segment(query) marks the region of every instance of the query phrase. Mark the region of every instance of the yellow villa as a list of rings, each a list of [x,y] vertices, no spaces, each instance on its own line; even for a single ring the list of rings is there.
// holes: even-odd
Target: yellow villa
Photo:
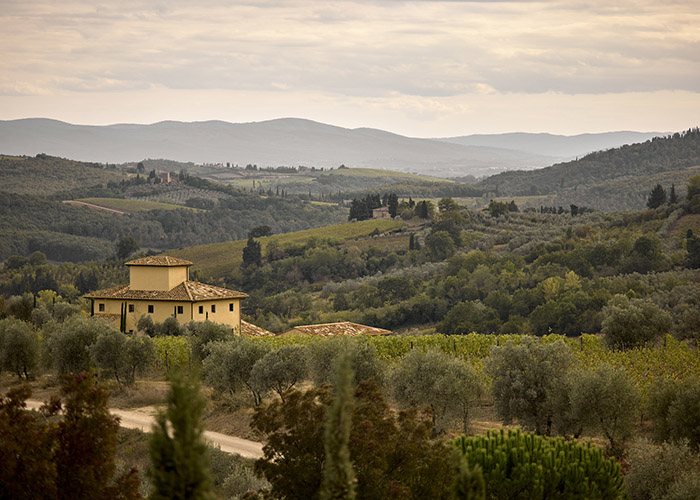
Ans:
[[[206,320],[230,326],[235,333],[241,334],[241,314],[240,301],[248,296],[244,293],[189,280],[189,268],[192,262],[169,256],[151,256],[134,260],[126,263],[130,272],[130,280],[129,284],[90,293],[84,296],[93,301],[93,316],[108,318],[113,321],[126,332],[135,332],[138,320],[144,315],[150,315],[154,322],[161,322],[170,316],[175,316],[181,323]]]

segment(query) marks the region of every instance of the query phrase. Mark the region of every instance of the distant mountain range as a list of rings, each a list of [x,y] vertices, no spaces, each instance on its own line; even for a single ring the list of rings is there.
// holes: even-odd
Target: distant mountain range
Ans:
[[[259,122],[237,124],[219,121],[195,122],[190,123],[167,121],[148,125],[126,124],[103,126],[74,125],[54,120],[36,118],[0,122],[0,154],[35,155],[41,153],[78,160],[106,163],[122,163],[161,158],[184,162],[207,163],[256,164],[260,166],[300,165],[329,168],[338,166],[379,168],[442,177],[483,177],[510,170],[540,168],[596,150],[642,141],[659,134],[651,133],[619,132],[568,137],[545,134],[520,134],[479,135],[442,139],[411,138],[371,128],[348,129],[302,119],[288,118]]]

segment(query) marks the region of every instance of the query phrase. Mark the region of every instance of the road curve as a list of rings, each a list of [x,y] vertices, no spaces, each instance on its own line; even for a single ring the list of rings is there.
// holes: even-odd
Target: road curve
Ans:
[[[227,453],[238,454],[244,457],[256,459],[263,457],[262,447],[262,443],[252,441],[237,437],[210,431],[204,431],[204,437],[209,443]],[[141,411],[131,410],[109,409],[110,413],[120,418],[120,426],[125,428],[138,429],[144,432],[151,432],[155,419],[152,414]],[[43,402],[35,400],[27,400],[26,405],[28,409],[36,410],[43,405]]]

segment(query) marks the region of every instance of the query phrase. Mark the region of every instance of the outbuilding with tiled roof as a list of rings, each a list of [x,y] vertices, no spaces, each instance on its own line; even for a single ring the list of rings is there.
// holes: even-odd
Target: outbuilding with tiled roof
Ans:
[[[189,268],[192,262],[169,256],[149,256],[125,263],[130,269],[130,280],[129,284],[92,292],[84,296],[91,299],[93,314],[113,321],[123,330],[128,332],[136,330],[137,321],[144,315],[150,315],[155,322],[161,322],[170,316],[174,316],[182,322],[210,320],[214,322],[229,325],[237,334],[241,333],[240,300],[248,296],[244,293],[216,286],[189,280]]]
[[[336,323],[328,323],[322,324],[297,326],[280,334],[284,336],[295,335],[304,335],[322,337],[349,336],[368,335],[388,335],[393,332],[383,329],[355,323],[351,322],[338,322]]]

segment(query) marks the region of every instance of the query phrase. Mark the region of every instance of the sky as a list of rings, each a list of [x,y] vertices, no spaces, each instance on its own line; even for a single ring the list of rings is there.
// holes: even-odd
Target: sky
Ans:
[[[692,0],[411,1],[329,1],[119,0],[0,0],[0,121],[41,116],[79,124],[152,123],[165,120],[250,122],[285,117],[304,118],[349,128],[372,127],[414,137],[437,137],[522,131],[567,134],[621,130],[676,132],[700,125],[700,1]]]

